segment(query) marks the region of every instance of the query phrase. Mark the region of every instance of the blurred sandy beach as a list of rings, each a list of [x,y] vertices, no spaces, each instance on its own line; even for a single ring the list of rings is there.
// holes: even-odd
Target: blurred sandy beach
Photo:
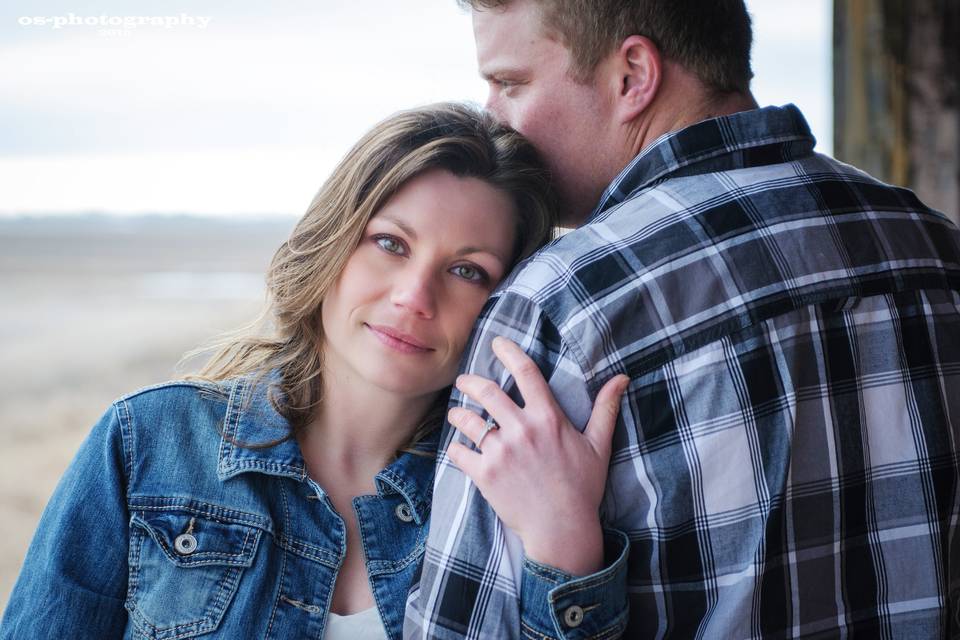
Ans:
[[[0,439],[0,539],[5,540],[0,556],[0,612],[4,607],[39,517],[57,481],[85,435],[113,399],[145,385],[171,379],[180,356],[221,332],[253,320],[263,302],[263,275],[272,253],[295,224],[292,218],[252,221],[206,218],[152,216],[135,218],[83,216],[79,217],[0,219]]]

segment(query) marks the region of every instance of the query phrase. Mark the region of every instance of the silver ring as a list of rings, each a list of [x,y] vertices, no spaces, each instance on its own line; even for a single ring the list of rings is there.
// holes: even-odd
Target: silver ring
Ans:
[[[487,435],[492,431],[499,430],[499,425],[494,421],[492,417],[488,416],[485,423],[485,428],[483,432],[475,444],[476,447],[479,451],[482,442]]]

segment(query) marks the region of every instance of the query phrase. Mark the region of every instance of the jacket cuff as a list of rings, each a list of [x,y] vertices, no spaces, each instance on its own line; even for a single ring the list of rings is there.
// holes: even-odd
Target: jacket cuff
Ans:
[[[594,574],[578,577],[526,558],[524,559],[521,589],[521,629],[523,637],[540,640],[606,639],[619,637],[626,629],[628,618],[627,578],[627,560],[629,549],[629,539],[625,533],[612,529],[604,529],[604,549],[605,567]]]

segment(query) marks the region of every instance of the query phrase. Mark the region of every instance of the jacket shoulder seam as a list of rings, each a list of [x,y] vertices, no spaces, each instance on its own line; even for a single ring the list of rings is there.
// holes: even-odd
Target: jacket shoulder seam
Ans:
[[[165,389],[183,387],[216,392],[226,394],[225,386],[214,383],[195,380],[172,380],[143,387],[118,398],[117,402],[122,402],[127,401],[148,393]]]

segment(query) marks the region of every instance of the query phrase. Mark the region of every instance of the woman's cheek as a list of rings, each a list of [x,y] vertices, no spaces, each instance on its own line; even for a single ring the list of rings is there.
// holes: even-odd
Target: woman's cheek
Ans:
[[[475,325],[486,298],[485,296],[482,301],[471,300],[463,302],[457,310],[458,316],[456,320],[456,329],[453,331],[450,339],[452,359],[459,362],[466,348]]]

